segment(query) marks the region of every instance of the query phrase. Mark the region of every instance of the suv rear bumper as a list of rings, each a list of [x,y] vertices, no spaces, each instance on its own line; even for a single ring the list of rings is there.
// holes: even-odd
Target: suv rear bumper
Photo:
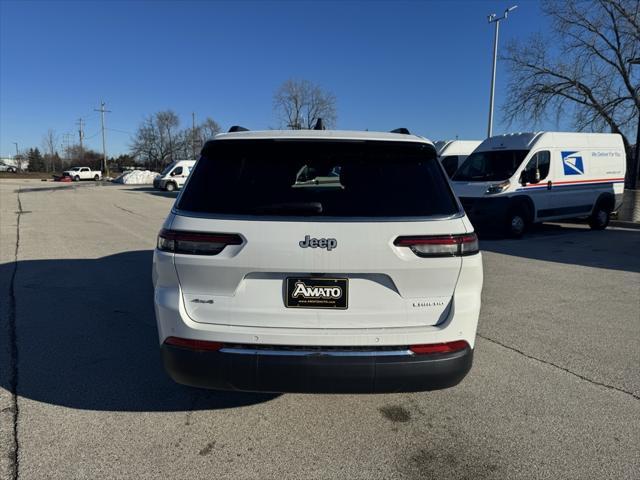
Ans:
[[[453,353],[424,355],[403,354],[395,355],[328,355],[320,354],[300,355],[283,350],[278,354],[250,350],[239,353],[227,351],[200,351],[164,344],[161,349],[165,369],[174,381],[190,386],[222,390],[305,393],[380,393],[425,391],[451,387],[457,384],[466,376],[472,366],[473,350],[469,347]]]

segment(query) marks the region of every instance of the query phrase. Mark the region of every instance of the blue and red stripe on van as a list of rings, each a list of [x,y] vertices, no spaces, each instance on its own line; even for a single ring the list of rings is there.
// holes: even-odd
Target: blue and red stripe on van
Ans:
[[[606,186],[620,183],[624,183],[624,176],[623,178],[605,179],[578,180],[566,181],[551,182],[551,188],[581,187],[586,186],[599,185]],[[539,184],[532,184],[516,189],[520,191],[545,190],[549,188],[548,183],[541,183]]]

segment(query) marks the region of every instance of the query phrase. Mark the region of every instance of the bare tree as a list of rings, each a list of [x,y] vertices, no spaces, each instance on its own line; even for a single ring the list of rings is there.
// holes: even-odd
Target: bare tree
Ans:
[[[273,101],[275,110],[283,126],[290,129],[311,129],[320,117],[326,127],[331,128],[335,126],[337,116],[336,111],[336,99],[334,95],[323,90],[318,86],[307,80],[297,80],[289,79],[283,83],[275,93]]]
[[[187,128],[178,133],[180,139],[179,143],[181,148],[177,151],[180,159],[185,159],[192,158],[195,153],[196,158],[207,140],[211,139],[217,134],[221,132],[221,127],[215,120],[208,116],[201,124],[195,126],[195,128]]]
[[[640,2],[636,0],[545,0],[542,11],[551,19],[552,33],[548,39],[537,34],[526,42],[514,42],[510,44],[504,57],[510,70],[509,92],[503,109],[507,122],[522,119],[537,122],[549,114],[555,114],[557,120],[568,114],[572,116],[574,125],[580,131],[608,131],[621,134],[627,152],[628,172],[632,172],[633,158],[628,137],[637,124],[640,108],[640,97],[637,90],[638,72],[629,61],[640,56]]]
[[[177,142],[177,133],[176,131],[179,125],[179,119],[176,113],[171,110],[165,110],[167,111],[162,111],[155,114],[155,121],[160,140],[163,144],[167,146],[166,150],[168,155],[168,159],[169,163],[175,161],[175,151],[181,147]]]
[[[154,121],[151,115],[141,123],[138,129],[130,147],[132,155],[138,160],[152,168],[157,170],[162,156],[162,154],[159,150],[160,147],[158,143],[157,134]]]
[[[159,112],[146,118],[140,125],[130,145],[131,153],[137,160],[156,170],[160,169],[173,161],[191,158],[193,154],[194,143],[197,151],[201,149],[205,141],[220,132],[220,126],[211,118],[206,118],[204,122],[196,127],[195,131],[191,128],[179,129],[179,118],[173,111]]]
[[[54,171],[55,168],[56,148],[59,138],[54,129],[48,129],[47,133],[43,136],[42,145],[44,151],[45,159],[45,168],[47,168],[47,171]]]
[[[221,127],[213,118],[207,117],[204,122],[199,125],[197,129],[200,135],[201,144],[212,138],[217,134],[221,132]]]
[[[179,126],[179,120],[176,114],[172,110],[159,112],[146,118],[140,125],[130,146],[132,155],[142,162],[157,170],[161,168],[175,160],[177,156],[176,151],[180,149],[183,142],[182,137],[176,128]]]
[[[213,119],[211,117],[207,117],[200,125],[196,126],[195,131],[191,135],[190,141],[193,142],[196,152],[200,152],[206,141],[212,139],[216,135],[221,132],[221,128],[219,124]],[[195,135],[195,138],[192,136]]]

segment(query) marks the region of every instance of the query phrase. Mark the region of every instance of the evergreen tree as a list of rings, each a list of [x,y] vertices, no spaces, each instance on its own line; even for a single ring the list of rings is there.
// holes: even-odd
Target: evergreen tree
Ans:
[[[27,156],[29,163],[28,167],[30,171],[41,172],[46,171],[46,167],[44,159],[41,153],[37,147],[34,149],[29,149]]]

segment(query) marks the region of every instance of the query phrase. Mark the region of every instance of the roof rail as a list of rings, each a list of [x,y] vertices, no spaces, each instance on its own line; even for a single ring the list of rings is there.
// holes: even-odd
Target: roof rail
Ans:
[[[228,132],[230,133],[237,132],[248,131],[250,130],[246,128],[238,125],[231,126]]]
[[[403,127],[399,128],[397,128],[391,131],[390,133],[402,134],[409,135],[411,134],[409,130],[407,128]]]

